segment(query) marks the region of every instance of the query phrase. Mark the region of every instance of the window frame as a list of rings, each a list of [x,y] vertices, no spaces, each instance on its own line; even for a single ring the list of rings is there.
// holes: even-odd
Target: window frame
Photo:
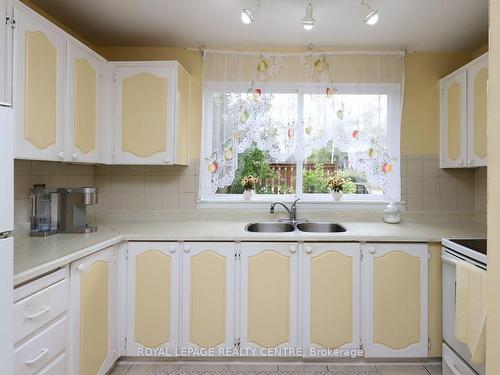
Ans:
[[[300,198],[302,202],[314,203],[353,204],[365,203],[376,204],[384,204],[390,201],[401,201],[401,184],[400,145],[402,100],[401,85],[389,83],[364,84],[360,83],[352,84],[335,84],[336,95],[376,94],[387,95],[387,103],[388,139],[387,150],[393,166],[393,170],[389,177],[389,192],[383,195],[355,194],[344,194],[341,202],[333,201],[329,193],[304,193],[302,181],[304,157],[300,154],[296,159],[296,194],[256,194],[251,201],[245,201],[241,194],[212,194],[209,189],[210,177],[206,165],[206,159],[210,156],[212,148],[213,126],[212,120],[213,100],[213,94],[220,91],[237,92],[247,92],[249,86],[248,82],[204,82],[202,104],[202,134],[199,181],[199,203],[222,203],[221,207],[228,203],[261,204],[277,200],[290,201]],[[300,83],[267,82],[257,84],[265,93],[297,93],[297,143],[302,142],[304,127],[303,114],[304,94],[316,94],[325,89],[325,83]]]

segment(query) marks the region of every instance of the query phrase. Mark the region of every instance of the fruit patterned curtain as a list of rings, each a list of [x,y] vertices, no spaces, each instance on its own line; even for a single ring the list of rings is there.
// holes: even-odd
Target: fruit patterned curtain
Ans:
[[[400,124],[402,99],[404,87],[404,55],[400,53],[351,53],[321,53],[283,54],[232,52],[204,52],[204,85],[205,123],[209,123],[211,142],[204,155],[211,182],[210,193],[233,183],[239,155],[253,145],[268,153],[274,162],[303,162],[316,150],[328,145],[348,155],[345,168],[352,168],[365,173],[370,183],[386,189],[394,166],[399,164],[399,147],[396,151],[387,146],[391,143],[387,125],[388,117]]]

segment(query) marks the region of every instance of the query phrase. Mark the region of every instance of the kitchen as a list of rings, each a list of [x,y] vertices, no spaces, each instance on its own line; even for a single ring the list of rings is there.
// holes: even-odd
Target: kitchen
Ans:
[[[486,260],[484,240],[472,244],[462,239],[486,239],[486,228],[497,224],[496,196],[489,188],[498,176],[494,103],[499,88],[494,63],[500,18],[494,2],[422,5],[423,18],[415,16],[418,4],[377,0],[360,2],[240,1],[230,4],[179,2],[142,7],[126,2],[117,9],[109,3],[0,1],[7,20],[1,36],[2,102],[6,103],[1,122],[6,125],[3,149],[7,178],[2,181],[2,211],[6,246],[2,287],[2,338],[2,373],[25,374],[186,373],[463,374],[495,374],[499,307],[493,283],[486,306],[485,268],[488,261],[488,283],[497,277],[495,247]],[[458,18],[471,27],[441,23],[444,16]],[[282,24],[273,26],[273,14],[283,13]],[[495,233],[488,233],[489,247],[497,241]]]

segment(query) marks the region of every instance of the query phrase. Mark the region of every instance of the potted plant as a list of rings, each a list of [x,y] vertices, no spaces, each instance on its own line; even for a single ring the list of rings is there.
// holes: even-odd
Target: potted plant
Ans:
[[[344,171],[335,171],[333,175],[328,178],[327,184],[331,191],[333,199],[336,201],[340,201],[342,197],[344,188],[351,184],[351,179],[348,177],[346,177]]]
[[[245,200],[251,200],[253,197],[255,193],[255,188],[257,183],[257,179],[251,175],[248,175],[242,179],[241,183],[244,189],[243,196]]]

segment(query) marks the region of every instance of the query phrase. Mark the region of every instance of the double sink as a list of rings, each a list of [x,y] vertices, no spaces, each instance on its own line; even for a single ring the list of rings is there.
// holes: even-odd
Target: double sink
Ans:
[[[257,222],[246,225],[245,230],[249,232],[276,233],[280,233],[293,232],[297,230],[301,232],[324,233],[337,233],[346,232],[346,228],[338,223],[322,222],[301,222],[297,223],[287,222]]]

